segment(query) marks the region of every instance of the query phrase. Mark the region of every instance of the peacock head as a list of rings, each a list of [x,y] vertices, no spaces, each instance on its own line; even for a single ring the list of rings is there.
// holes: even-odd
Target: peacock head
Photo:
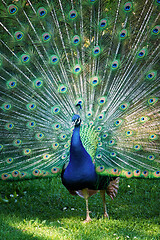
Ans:
[[[81,119],[79,115],[75,114],[72,118],[72,122],[73,126],[79,126],[81,123]]]

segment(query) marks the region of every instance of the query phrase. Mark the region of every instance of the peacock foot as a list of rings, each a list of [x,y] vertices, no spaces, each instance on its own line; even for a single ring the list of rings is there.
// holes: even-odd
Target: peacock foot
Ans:
[[[88,217],[82,222],[84,223],[88,223],[93,220],[89,217]]]
[[[109,219],[109,216],[107,212],[105,212],[104,215],[104,217]]]

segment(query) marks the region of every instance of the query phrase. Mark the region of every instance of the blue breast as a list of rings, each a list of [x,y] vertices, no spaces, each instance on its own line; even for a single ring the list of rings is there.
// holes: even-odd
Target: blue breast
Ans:
[[[97,180],[97,176],[93,162],[91,157],[85,149],[81,141],[80,136],[80,126],[76,126],[74,129],[71,141],[70,154],[70,159],[69,163],[62,176],[62,182],[66,188],[74,190],[78,190],[86,188],[95,189],[95,187]]]

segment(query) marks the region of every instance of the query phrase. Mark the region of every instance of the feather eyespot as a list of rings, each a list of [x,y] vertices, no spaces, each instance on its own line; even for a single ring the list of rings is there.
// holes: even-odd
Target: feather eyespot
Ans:
[[[116,168],[114,168],[113,170],[112,168],[112,173],[113,175],[117,175],[119,172],[120,171]]]
[[[146,177],[149,175],[149,172],[145,170],[145,171],[142,172],[142,174],[145,178]]]
[[[102,30],[106,28],[107,26],[107,20],[105,19],[101,19],[99,25],[100,29],[102,29]]]
[[[44,7],[40,7],[37,12],[37,15],[41,18],[45,17],[47,15],[47,11]]]
[[[119,66],[119,64],[118,60],[116,60],[112,62],[111,66],[112,70],[116,70]]]
[[[99,125],[97,128],[97,131],[101,131],[102,129],[101,125],[100,127]]]
[[[127,14],[127,12],[131,12],[132,10],[132,3],[130,2],[128,2],[124,4],[124,10]]]
[[[127,35],[127,31],[128,30],[125,29],[121,30],[120,35],[120,39],[124,40],[125,38],[126,40]]]
[[[98,115],[98,120],[100,120],[100,121],[104,119],[104,113],[102,113]]]
[[[152,140],[157,140],[158,139],[158,135],[154,134],[150,134],[149,139]]]
[[[146,116],[142,116],[141,118],[140,116],[140,122],[143,123],[147,122],[149,119],[150,118]]]
[[[73,71],[72,69],[73,74],[77,75],[81,73],[82,69],[80,65],[78,64],[74,66]]]
[[[106,103],[106,97],[102,97],[98,99],[98,104],[101,106]]]
[[[149,161],[153,161],[155,158],[155,156],[151,154],[152,155],[150,155],[147,157]]]
[[[27,175],[28,174],[24,172],[20,172],[19,175],[20,178],[25,178]]]
[[[123,120],[121,119],[117,119],[114,123],[116,127],[120,126],[122,124]]]
[[[6,131],[7,130],[10,130],[14,128],[14,124],[12,123],[7,123],[5,126]]]
[[[13,145],[16,146],[20,146],[22,143],[23,142],[19,139],[17,139],[13,141]]]
[[[52,55],[50,58],[50,63],[54,65],[58,64],[59,60],[59,57],[55,55]]]
[[[126,136],[132,136],[133,135],[133,131],[129,130],[126,131]]]
[[[56,142],[52,144],[52,148],[55,150],[59,147],[59,143],[57,142]]]
[[[102,158],[102,154],[97,154],[96,157],[98,159]]]
[[[113,146],[115,144],[115,140],[112,139],[108,142],[109,146]]]
[[[128,103],[122,103],[120,106],[120,110],[124,111],[127,110],[130,104]]]
[[[1,143],[0,146],[0,151],[3,149],[3,145]]]
[[[21,41],[23,39],[24,35],[24,33],[20,31],[16,31],[14,35],[14,36],[17,41]]]
[[[96,169],[97,172],[103,172],[105,170],[104,166],[98,166]]]
[[[92,116],[92,112],[90,110],[87,114],[87,118],[90,118]]]
[[[47,42],[51,40],[51,35],[47,32],[46,32],[42,34],[42,40],[45,42]]]
[[[73,21],[74,20],[76,19],[78,15],[76,10],[71,10],[69,13],[69,19]]]
[[[101,52],[101,50],[99,46],[95,46],[92,53],[93,53],[94,58],[95,57],[99,56],[99,55]]]
[[[34,80],[33,85],[35,88],[41,88],[43,85],[43,81],[39,79],[35,79],[37,80]]]
[[[155,177],[160,177],[160,171],[155,171],[154,174]]]
[[[13,162],[13,158],[10,157],[6,159],[6,161],[9,165],[10,164]]]
[[[12,4],[8,6],[8,11],[10,15],[15,15],[18,11],[18,7],[15,5]]]
[[[35,127],[36,125],[35,121],[29,121],[31,122],[27,122],[27,127],[31,129]]]
[[[147,54],[147,48],[144,48],[142,49],[138,52],[137,57],[140,59],[144,58]]]
[[[42,133],[37,133],[35,136],[36,139],[38,140],[42,140],[44,138],[44,134]]]
[[[105,132],[102,136],[103,139],[106,139],[108,136],[107,132],[106,134]]]
[[[65,143],[64,148],[68,149],[66,148],[69,148],[70,144],[66,144]]]
[[[14,178],[19,177],[19,171],[15,170],[13,172],[12,170],[12,175]]]
[[[139,170],[134,170],[134,176],[135,176],[137,177],[141,175],[141,171]]]
[[[33,176],[40,176],[41,175],[41,171],[38,169],[36,169],[32,171]]]
[[[75,106],[80,105],[82,108],[83,103],[84,105],[84,100],[82,98],[78,98],[77,100],[76,98],[75,105]]]
[[[21,57],[21,62],[25,64],[29,62],[30,60],[30,56],[27,54],[22,54]]]
[[[96,77],[91,78],[90,82],[93,87],[98,85],[100,82],[99,78],[95,76]]]
[[[117,154],[115,152],[111,152],[110,155],[112,157],[116,157]]]
[[[101,147],[102,146],[102,142],[98,142],[98,147]]]
[[[138,151],[142,149],[141,145],[139,144],[135,144],[137,145],[134,145],[133,149],[134,147],[134,150]]]
[[[131,178],[133,175],[134,174],[130,171],[128,171],[127,173],[126,171],[126,176],[127,178]]]
[[[150,80],[154,80],[156,78],[157,72],[155,71],[151,71],[147,73],[146,78],[146,79]]]
[[[155,26],[152,30],[152,34],[157,35],[160,33],[160,25]]]
[[[49,175],[49,172],[45,171],[42,171],[42,176],[45,177]]]
[[[75,35],[72,39],[72,43],[74,46],[78,46],[80,43],[80,37],[77,35]]]
[[[63,154],[61,157],[62,161],[63,160],[67,158],[67,154]]]
[[[11,105],[10,103],[4,103],[2,106],[2,110],[6,111],[10,110],[12,106]]]
[[[154,105],[158,100],[158,98],[154,97],[152,97],[148,99],[148,104],[150,105]]]
[[[24,148],[23,153],[25,155],[29,155],[31,153],[31,149],[27,149],[29,148],[25,149]]]
[[[59,106],[55,106],[51,108],[51,113],[55,114],[59,114],[60,112],[60,107]]]
[[[60,140],[64,141],[67,137],[67,135],[63,133],[61,134],[60,135]]]
[[[66,93],[67,91],[67,86],[61,84],[60,86],[59,84],[58,91],[60,93]]]
[[[4,173],[1,175],[1,179],[4,180],[6,180],[10,178],[12,176],[10,174]]]
[[[56,167],[53,167],[51,170],[52,173],[55,174],[59,172],[60,172],[60,168]]]
[[[35,103],[33,102],[26,105],[26,106],[29,111],[34,111],[36,108],[37,107]]]
[[[7,83],[6,84],[8,89],[12,89],[16,87],[17,86],[17,82],[14,80],[10,80],[12,81],[7,81]]]
[[[44,154],[43,157],[44,160],[48,159],[52,156],[48,154]]]
[[[62,127],[61,126],[59,123],[55,123],[52,127],[54,128],[52,129],[58,130]]]

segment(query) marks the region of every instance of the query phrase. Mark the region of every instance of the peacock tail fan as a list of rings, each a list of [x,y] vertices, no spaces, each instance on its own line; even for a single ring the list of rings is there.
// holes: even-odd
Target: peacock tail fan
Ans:
[[[114,1],[104,0],[80,0],[76,1],[57,0],[53,1],[49,0],[19,0],[15,1],[1,0],[0,7],[1,13],[0,54],[0,180],[17,180],[56,176],[61,173],[63,165],[69,161],[69,152],[72,133],[73,129],[71,123],[72,116],[77,112],[77,104],[81,105],[80,115],[82,120],[81,131],[81,137],[83,144],[95,163],[97,174],[126,177],[160,178],[159,158],[160,146],[160,116],[159,112],[160,100],[159,58],[160,48],[159,38],[160,29],[159,14],[160,4],[159,0],[133,1],[118,0]]]

